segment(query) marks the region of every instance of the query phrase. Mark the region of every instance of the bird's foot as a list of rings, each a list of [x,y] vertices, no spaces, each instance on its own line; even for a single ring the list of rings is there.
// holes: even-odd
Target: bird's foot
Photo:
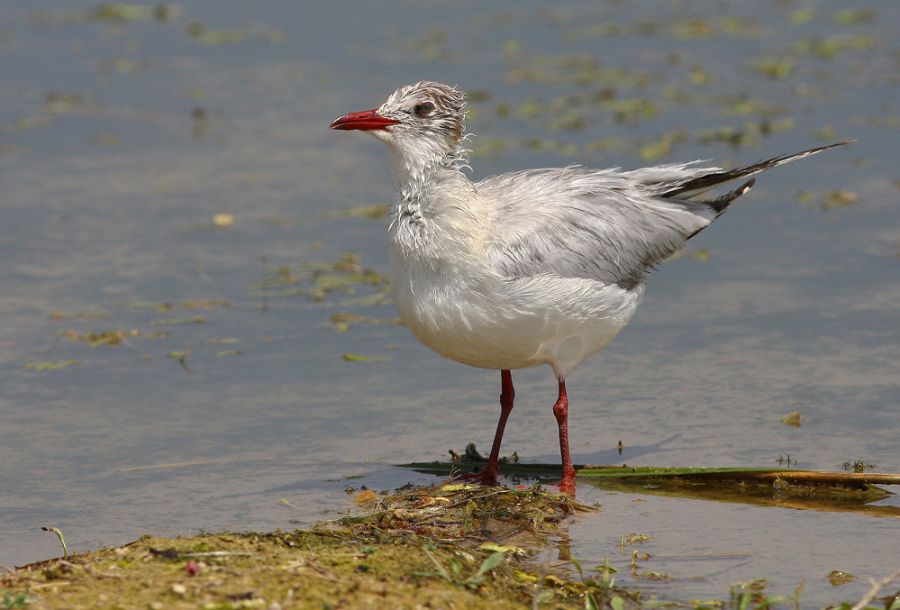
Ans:
[[[454,482],[467,482],[478,483],[487,486],[499,486],[499,470],[486,468],[486,469],[478,473],[469,473],[456,475],[452,480]]]
[[[556,484],[561,494],[571,495],[574,496],[576,491],[576,487],[574,477],[570,478],[563,477],[560,481],[559,480]]]
[[[558,486],[560,493],[574,496],[576,491],[575,476],[575,468],[570,466],[567,469],[564,465],[563,472],[563,477],[555,484]]]

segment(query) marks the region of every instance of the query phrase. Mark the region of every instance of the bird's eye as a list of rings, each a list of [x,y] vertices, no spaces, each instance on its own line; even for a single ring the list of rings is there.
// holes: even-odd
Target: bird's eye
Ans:
[[[434,111],[435,107],[433,103],[429,102],[425,102],[415,106],[414,111],[415,115],[421,118],[427,117],[429,115]]]

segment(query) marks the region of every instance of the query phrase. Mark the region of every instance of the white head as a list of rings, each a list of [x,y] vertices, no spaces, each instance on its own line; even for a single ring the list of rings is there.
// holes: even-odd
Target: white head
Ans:
[[[461,146],[465,131],[465,95],[454,87],[431,81],[423,81],[396,89],[379,108],[344,115],[333,121],[329,127],[340,130],[361,130],[366,131],[388,144],[397,156],[400,166],[407,174],[406,178],[418,179],[423,174],[436,167],[455,166],[465,162],[465,151]]]

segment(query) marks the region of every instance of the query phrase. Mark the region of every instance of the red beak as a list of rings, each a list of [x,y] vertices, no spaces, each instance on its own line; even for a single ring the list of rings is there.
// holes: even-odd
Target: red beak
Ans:
[[[365,111],[349,113],[334,120],[330,125],[330,129],[347,130],[381,130],[398,123],[398,121],[381,116],[377,114],[377,108]]]

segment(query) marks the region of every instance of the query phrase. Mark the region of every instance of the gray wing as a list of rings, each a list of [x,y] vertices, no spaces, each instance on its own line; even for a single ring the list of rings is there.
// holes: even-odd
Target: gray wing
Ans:
[[[841,142],[769,159],[755,164],[726,171],[716,167],[698,167],[698,162],[662,165],[625,172],[618,170],[588,170],[577,167],[525,171],[488,178],[475,186],[497,210],[490,255],[494,267],[507,277],[525,277],[545,273],[574,278],[592,279],[629,289],[640,283],[647,269],[659,263],[684,246],[686,241],[721,215],[731,202],[748,191],[755,184],[753,179],[714,199],[696,200],[702,193],[721,184],[756,174],[769,169],[849,142]]]
[[[660,262],[682,247],[689,237],[712,222],[719,213],[707,203],[660,198],[656,192],[676,182],[692,179],[701,173],[720,171],[716,168],[696,169],[688,165],[649,167],[644,174],[614,170],[593,171],[577,168],[534,170],[492,177],[476,184],[478,191],[491,202],[496,211],[490,255],[494,267],[507,277],[525,277],[546,273],[563,277],[591,279],[629,289],[638,284],[648,268]]]

